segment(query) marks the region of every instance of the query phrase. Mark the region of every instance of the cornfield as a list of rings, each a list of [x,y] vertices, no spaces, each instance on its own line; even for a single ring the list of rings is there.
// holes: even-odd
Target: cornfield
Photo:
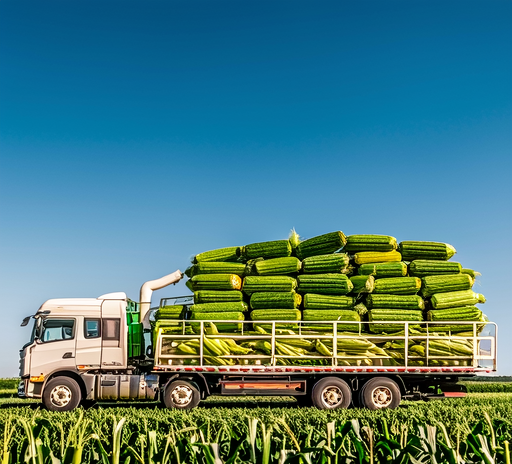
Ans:
[[[198,409],[187,411],[161,409],[157,407],[135,408],[108,407],[86,410],[80,409],[67,413],[54,413],[26,408],[0,410],[0,428],[2,464],[24,462],[34,464],[55,463],[213,463],[399,463],[510,463],[509,443],[512,437],[512,404],[510,394],[478,395],[470,398],[440,402],[418,403],[407,402],[400,409],[379,411],[357,410],[320,410],[294,407],[293,400],[288,400],[287,407],[281,407],[284,400],[262,404],[243,399],[225,408],[226,402],[207,401]]]

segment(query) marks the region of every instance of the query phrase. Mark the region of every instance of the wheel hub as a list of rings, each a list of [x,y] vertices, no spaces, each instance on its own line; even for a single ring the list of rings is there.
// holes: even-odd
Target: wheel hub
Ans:
[[[376,406],[380,408],[386,408],[391,404],[393,397],[392,393],[390,389],[386,387],[378,387],[373,390],[372,395],[373,401]]]
[[[343,394],[340,388],[335,386],[331,386],[324,389],[322,394],[322,398],[325,405],[331,408],[341,403],[343,399]]]
[[[175,404],[184,405],[191,403],[193,396],[193,390],[187,386],[181,385],[174,388],[171,394],[172,399]]]
[[[55,406],[60,407],[64,407],[69,404],[72,398],[72,392],[66,385],[61,385],[56,387],[51,391],[50,396],[51,401]]]

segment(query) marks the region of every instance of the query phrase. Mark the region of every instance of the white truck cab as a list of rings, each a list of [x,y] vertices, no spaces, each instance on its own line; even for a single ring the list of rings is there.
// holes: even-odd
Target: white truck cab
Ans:
[[[73,379],[81,373],[96,370],[127,369],[127,321],[126,316],[127,296],[122,292],[103,295],[97,298],[57,299],[48,300],[39,309],[36,314],[30,342],[21,349],[20,372],[26,397],[40,398],[44,384],[57,372],[61,375],[65,372]]]
[[[153,399],[158,388],[152,384],[156,376],[149,374],[151,363],[145,355],[142,317],[148,316],[152,291],[180,280],[183,276],[179,270],[169,275],[157,280],[146,282],[141,289],[141,305],[130,300],[124,292],[109,293],[95,298],[78,298],[52,299],[45,302],[34,315],[24,319],[22,326],[27,324],[33,317],[34,323],[30,340],[20,351],[20,383],[18,391],[20,397],[41,398],[47,408],[53,410],[71,410],[81,403],[103,399]],[[146,345],[150,349],[149,323],[146,317],[147,340]]]

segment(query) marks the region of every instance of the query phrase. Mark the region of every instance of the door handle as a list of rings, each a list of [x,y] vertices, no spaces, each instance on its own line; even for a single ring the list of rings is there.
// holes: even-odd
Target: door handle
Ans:
[[[74,358],[73,353],[71,352],[67,352],[61,357],[64,359]]]

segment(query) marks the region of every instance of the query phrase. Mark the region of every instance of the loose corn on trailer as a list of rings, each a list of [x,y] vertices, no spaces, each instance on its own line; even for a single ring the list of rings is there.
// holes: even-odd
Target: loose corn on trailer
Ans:
[[[199,321],[175,320],[172,326],[161,327],[155,337],[154,371],[167,380],[161,392],[161,399],[167,407],[187,408],[195,406],[210,395],[279,395],[294,396],[299,403],[325,409],[345,408],[352,405],[371,409],[396,408],[402,399],[423,400],[465,396],[466,390],[458,381],[484,372],[488,373],[496,370],[496,342],[497,328],[494,323],[460,322],[433,322],[421,323],[398,320],[372,323],[371,333],[363,333],[365,322],[346,321],[340,322],[312,321],[268,320],[244,322],[236,320]],[[238,329],[224,332],[217,327],[228,324],[237,325]]]
[[[20,350],[20,377],[19,396],[23,398],[39,398],[49,410],[65,411],[97,401],[161,401],[166,407],[190,409],[211,395],[251,395],[294,396],[300,404],[326,409],[354,406],[375,409],[397,407],[402,399],[415,400],[465,396],[465,389],[458,381],[482,373],[496,372],[497,327],[493,322],[451,321],[449,314],[437,313],[428,322],[415,318],[416,310],[403,309],[401,320],[382,309],[367,321],[351,318],[345,308],[347,296],[337,295],[310,297],[305,302],[300,300],[288,278],[279,275],[272,278],[282,291],[280,295],[270,294],[259,302],[263,307],[254,314],[259,317],[249,321],[240,316],[246,304],[232,288],[233,278],[223,280],[226,312],[206,312],[216,291],[210,289],[208,279],[201,280],[193,320],[185,310],[193,304],[190,297],[179,297],[163,300],[159,310],[167,315],[167,319],[155,320],[150,305],[152,291],[179,281],[183,275],[177,272],[144,284],[141,289],[140,303],[131,302],[122,292],[91,298],[49,300],[32,316],[24,319],[23,326],[34,318],[31,340]],[[331,285],[335,288],[352,285],[350,280],[338,277],[331,282],[321,279],[312,282],[319,286]],[[266,305],[273,301],[285,302],[289,309],[273,310]],[[261,280],[248,278],[248,287],[264,291]],[[400,300],[405,305],[416,305],[416,299],[406,296]],[[311,252],[305,241],[302,252],[306,260]],[[322,315],[334,316],[340,320],[322,320]],[[285,256],[289,250],[277,242]],[[305,305],[301,321],[299,304]],[[324,309],[325,303],[338,309]]]

